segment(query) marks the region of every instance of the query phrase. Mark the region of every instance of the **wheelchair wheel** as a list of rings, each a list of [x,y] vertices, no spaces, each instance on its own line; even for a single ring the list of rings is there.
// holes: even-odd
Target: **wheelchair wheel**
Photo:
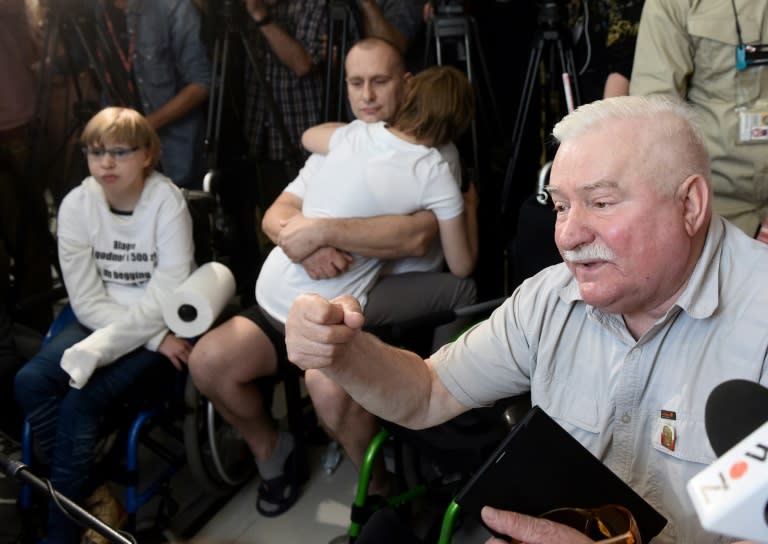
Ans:
[[[187,380],[185,391],[185,401],[187,408],[184,424],[184,439],[189,468],[197,482],[211,493],[223,494],[240,486],[254,475],[256,468],[252,453],[239,433],[216,413],[212,403],[200,394],[191,380]]]

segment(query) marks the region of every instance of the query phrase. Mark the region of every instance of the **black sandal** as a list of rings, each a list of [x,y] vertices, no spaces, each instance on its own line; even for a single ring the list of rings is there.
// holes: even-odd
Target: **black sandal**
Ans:
[[[294,460],[295,449],[287,456],[284,466],[283,474],[268,480],[262,480],[258,487],[258,494],[256,504],[256,508],[259,513],[266,517],[275,517],[280,515],[286,511],[294,505],[298,498],[300,483],[297,476],[296,464]]]

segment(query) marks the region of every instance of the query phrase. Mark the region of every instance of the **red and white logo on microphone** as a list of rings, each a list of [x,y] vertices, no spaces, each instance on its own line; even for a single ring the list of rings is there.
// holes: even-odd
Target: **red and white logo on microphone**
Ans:
[[[765,514],[768,497],[768,421],[730,449],[709,467],[690,480],[687,489],[703,527],[714,532],[768,543],[768,523]]]

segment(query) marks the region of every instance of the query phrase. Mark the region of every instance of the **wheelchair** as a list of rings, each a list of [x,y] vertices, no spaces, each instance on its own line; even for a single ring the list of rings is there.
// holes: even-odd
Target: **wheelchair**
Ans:
[[[423,539],[424,543],[450,544],[452,533],[461,520],[461,512],[452,499],[476,469],[481,466],[513,426],[530,408],[529,394],[500,401],[491,407],[472,410],[445,423],[428,429],[414,431],[380,419],[381,429],[369,445],[361,464],[355,496],[351,509],[349,529],[342,539],[354,543],[371,515],[383,507],[389,507],[396,511],[403,511],[414,501],[423,500],[432,506],[438,518],[429,524]],[[457,317],[471,316],[480,318],[497,307],[506,299],[500,298],[433,316],[428,316],[412,323],[400,324],[394,329],[394,342],[411,347],[407,340],[414,336],[424,337],[424,327],[439,325]],[[372,468],[378,457],[385,454],[389,450],[400,493],[385,500],[367,494],[372,475]],[[423,353],[423,342],[415,351],[427,357],[428,352]]]
[[[184,438],[190,471],[198,483],[209,492],[216,494],[224,493],[241,485],[256,473],[252,454],[243,439],[236,430],[224,421],[216,411],[213,403],[198,392],[192,381],[188,380],[186,385],[185,402],[188,410],[184,422]],[[257,379],[266,406],[271,406],[275,387],[280,382],[284,386],[287,428],[295,438],[294,447],[300,461],[299,472],[302,481],[308,477],[309,469],[307,462],[307,429],[315,423],[308,421],[306,410],[309,405],[309,399],[302,396],[301,385],[302,372],[297,367],[280,363],[279,367],[285,369],[276,376]]]
[[[171,479],[183,469],[187,468],[198,485],[213,501],[223,501],[254,475],[255,469],[252,456],[240,437],[213,412],[211,405],[207,411],[201,409],[206,403],[185,373],[177,371],[169,364],[160,369],[153,369],[134,384],[124,399],[105,415],[105,435],[99,445],[94,475],[101,479],[113,482],[124,491],[121,500],[128,515],[124,529],[133,534],[138,529],[138,511],[158,499],[152,527],[143,528],[144,540],[160,534],[179,509],[179,504],[172,495]],[[210,233],[214,204],[212,195],[196,191],[192,194],[185,194],[193,220],[197,262],[208,262],[214,255]],[[24,518],[22,541],[36,541],[35,530],[39,524],[37,505],[28,486],[23,485],[17,502]],[[22,462],[34,471],[43,470],[28,422],[24,420],[22,434]],[[53,321],[43,342],[48,340],[76,318],[70,306],[65,304]],[[67,295],[61,287],[55,294],[59,300]]]
[[[421,541],[426,544],[450,544],[453,531],[461,522],[461,513],[453,498],[472,475],[486,460],[520,417],[531,407],[529,394],[501,400],[491,407],[472,410],[434,427],[417,431],[404,428],[391,422],[381,421],[382,428],[369,445],[363,460],[352,507],[350,525],[346,536],[349,542],[354,542],[371,516],[382,507],[389,507],[398,512],[403,511],[413,500],[422,500],[429,505],[433,519],[420,520],[424,534]],[[368,495],[373,465],[377,457],[383,454],[388,446],[394,451],[394,469],[401,492],[385,500]]]
[[[160,536],[179,509],[179,503],[173,498],[172,478],[184,468],[188,469],[197,485],[213,500],[226,498],[248,481],[255,473],[252,455],[240,436],[216,414],[211,403],[201,396],[185,372],[179,372],[169,364],[150,369],[131,390],[135,395],[127,394],[105,418],[105,434],[100,443],[94,472],[97,477],[114,483],[124,491],[121,500],[128,515],[123,529],[132,534],[139,530],[143,541]],[[25,519],[24,541],[35,541],[34,527],[39,524],[31,490],[24,484],[19,497],[19,506]],[[36,450],[29,422],[24,421],[22,436],[22,462],[36,472],[45,469]],[[75,317],[67,304],[57,316],[45,338],[50,338]],[[152,526],[139,527],[139,510],[148,506],[157,498]]]

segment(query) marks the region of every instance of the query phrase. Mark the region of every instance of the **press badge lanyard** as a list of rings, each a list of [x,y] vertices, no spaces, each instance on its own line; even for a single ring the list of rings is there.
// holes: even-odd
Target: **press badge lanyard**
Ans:
[[[738,71],[742,71],[750,66],[757,65],[768,64],[768,45],[764,44],[748,45],[744,44],[741,31],[737,10],[735,4],[735,0],[731,0],[732,7],[734,15],[738,40],[738,45],[736,51],[736,67]]]

